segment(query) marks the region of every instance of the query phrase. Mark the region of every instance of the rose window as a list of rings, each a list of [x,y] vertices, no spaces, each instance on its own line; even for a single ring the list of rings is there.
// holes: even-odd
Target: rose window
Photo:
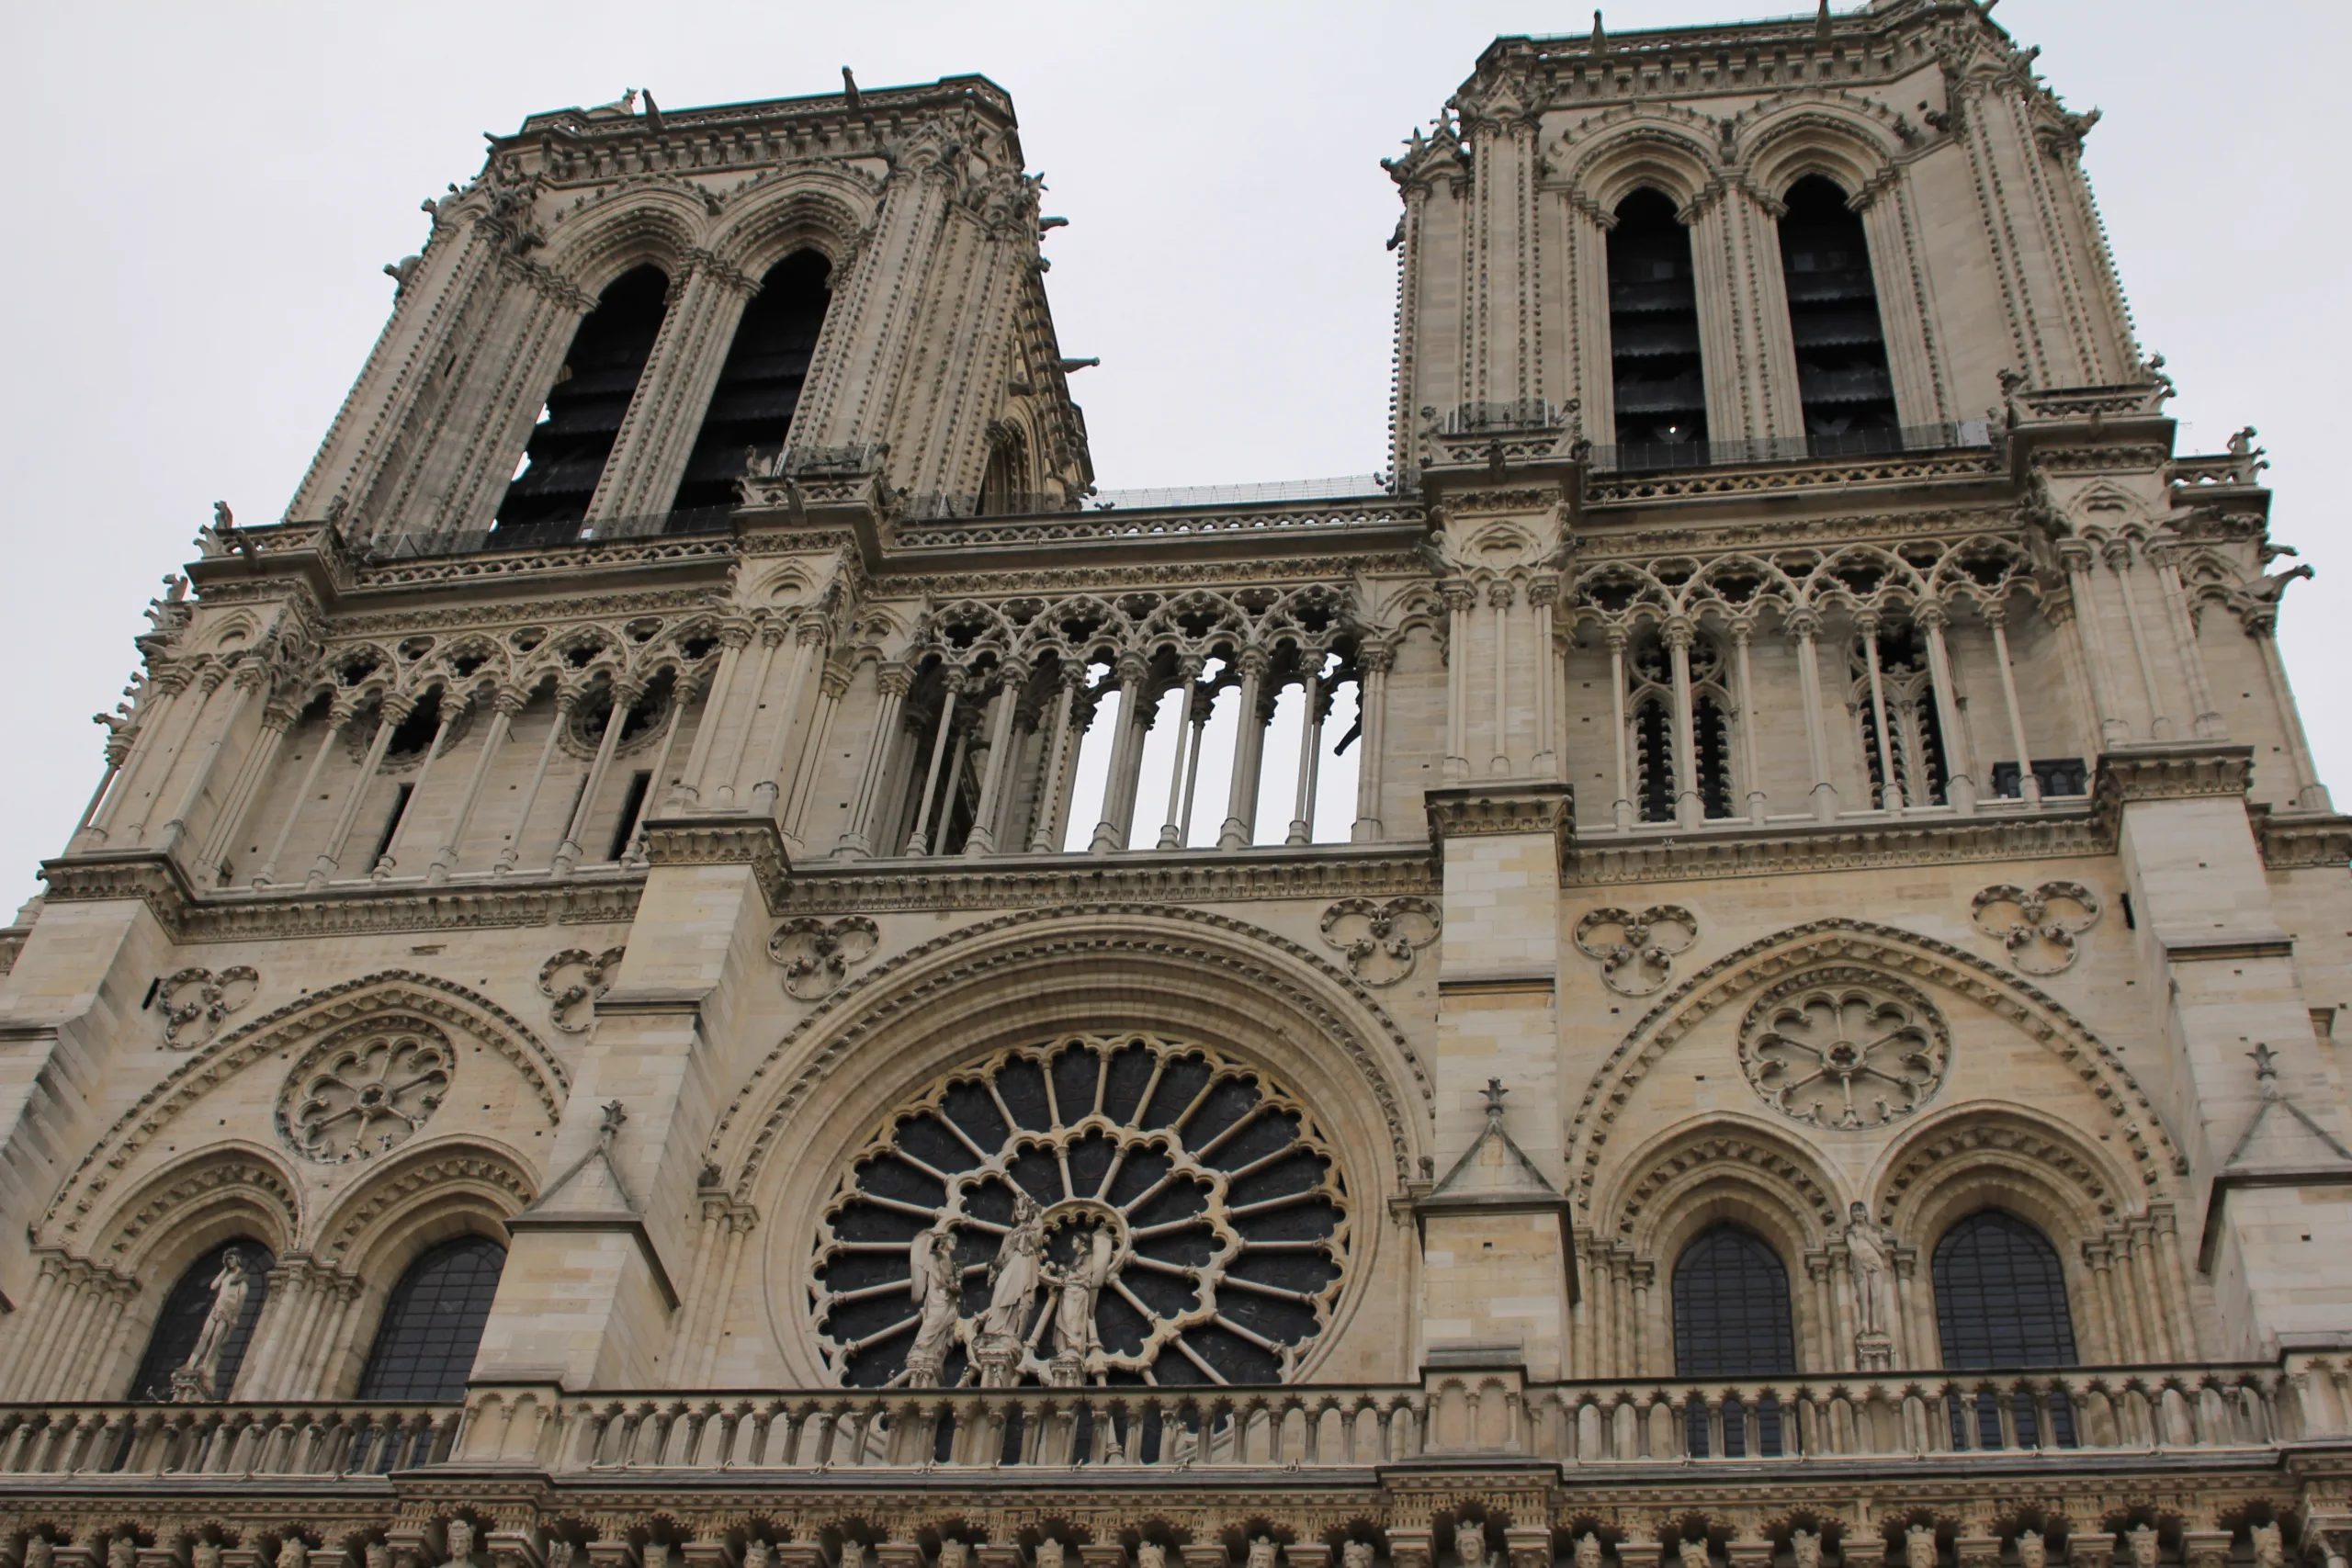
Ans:
[[[1772,987],[1750,1009],[1740,1037],[1741,1062],[1752,1085],[1772,1106],[1798,1121],[1833,1128],[1871,1128],[1910,1113],[1931,1098],[1942,1080],[1950,1052],[1945,1023],[1924,995],[1872,971],[1838,970],[1801,976]]]
[[[361,1033],[323,1043],[304,1055],[288,1077],[279,1098],[277,1119],[282,1137],[303,1156],[322,1163],[344,1163],[388,1151],[408,1139],[431,1115],[447,1093],[455,1061],[453,1049],[439,1034],[419,1027],[389,1029],[377,1025]]]
[[[889,1117],[844,1177],[818,1229],[812,1312],[829,1365],[845,1385],[887,1386],[1272,1383],[1291,1378],[1306,1348],[1327,1325],[1345,1270],[1349,1236],[1346,1186],[1328,1142],[1302,1104],[1261,1073],[1206,1049],[1150,1036],[1077,1036],[1002,1051],[947,1075]]]

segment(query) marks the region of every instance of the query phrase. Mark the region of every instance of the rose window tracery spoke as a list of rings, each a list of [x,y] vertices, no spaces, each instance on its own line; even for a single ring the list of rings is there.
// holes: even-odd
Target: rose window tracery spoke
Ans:
[[[1773,987],[1750,1009],[1740,1036],[1742,1064],[1752,1085],[1770,1104],[1798,1121],[1833,1128],[1870,1128],[1910,1113],[1930,1100],[1942,1080],[1949,1056],[1949,1035],[1942,1019],[1923,995],[1885,976],[1860,971],[1831,971],[1796,976]]]
[[[378,1030],[348,1041],[317,1048],[298,1064],[281,1092],[277,1122],[288,1144],[306,1157],[322,1163],[343,1163],[386,1152],[405,1141],[427,1121],[447,1094],[456,1058],[447,1042],[419,1029]]]
[[[1001,1051],[946,1076],[893,1114],[853,1163],[819,1225],[812,1288],[813,1314],[829,1364],[845,1385],[892,1386],[1265,1383],[1290,1379],[1307,1344],[1327,1325],[1345,1270],[1350,1228],[1347,1190],[1334,1154],[1304,1106],[1261,1072],[1202,1047],[1147,1035],[1083,1035]]]

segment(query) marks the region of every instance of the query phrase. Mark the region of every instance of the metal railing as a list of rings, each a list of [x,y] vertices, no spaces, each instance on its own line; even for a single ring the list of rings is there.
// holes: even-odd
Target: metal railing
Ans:
[[[1834,461],[1838,459],[1991,446],[1989,422],[1979,420],[1832,434],[1702,442],[1627,444],[1592,446],[1587,464],[1595,472],[1637,472],[1770,463]]]

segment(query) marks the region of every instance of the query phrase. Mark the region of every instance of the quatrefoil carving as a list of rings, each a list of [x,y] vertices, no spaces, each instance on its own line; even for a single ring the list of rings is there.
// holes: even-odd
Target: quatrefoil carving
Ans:
[[[1699,929],[1695,915],[1683,907],[1656,906],[1635,912],[1615,908],[1596,908],[1581,918],[1573,934],[1577,947],[1599,964],[1603,983],[1617,993],[1634,998],[1652,994],[1664,987],[1672,978],[1674,958],[1695,944]]]
[[[577,948],[555,953],[542,966],[537,982],[539,990],[550,999],[549,1016],[554,1027],[564,1032],[585,1033],[594,1022],[594,1005],[609,989],[612,976],[626,953],[622,946],[594,954]],[[557,982],[569,980],[560,987]]]
[[[879,932],[875,921],[861,916],[850,916],[829,921],[812,917],[786,920],[772,937],[769,947],[770,957],[785,967],[784,987],[787,994],[800,1000],[821,1000],[842,986],[849,969],[871,958],[879,947]]]
[[[1418,952],[1430,945],[1442,932],[1439,907],[1428,898],[1408,896],[1382,901],[1365,898],[1342,899],[1327,908],[1319,925],[1326,942],[1343,953],[1352,972],[1369,985],[1384,987],[1400,982],[1413,971]]]
[[[202,967],[185,968],[158,981],[155,1000],[163,1011],[164,1044],[173,1049],[192,1049],[210,1038],[227,1014],[239,1010],[250,1000],[259,987],[256,970],[240,964],[215,974]]]
[[[2103,908],[2098,896],[2085,886],[2070,881],[2051,881],[2028,890],[2010,885],[1991,886],[1974,896],[1971,918],[1982,931],[2002,942],[2017,969],[2041,976],[2058,974],[2071,967],[2079,953],[2076,938],[2096,926]]]

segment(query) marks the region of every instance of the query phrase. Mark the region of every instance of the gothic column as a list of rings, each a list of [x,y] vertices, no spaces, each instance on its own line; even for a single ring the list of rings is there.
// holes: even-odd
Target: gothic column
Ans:
[[[2102,748],[2128,742],[2132,737],[2115,700],[2100,617],[2092,582],[2093,552],[2090,544],[2077,539],[2059,540],[2055,549],[2066,572],[2074,613],[2074,624],[2077,627]]]
[[[1295,810],[1285,836],[1285,844],[1299,845],[1312,842],[1313,817],[1319,745],[1322,732],[1320,668],[1324,656],[1313,654],[1314,667],[1307,671],[1302,685],[1303,703],[1300,749],[1295,789]]]
[[[1688,652],[1696,632],[1688,620],[1679,615],[1666,623],[1662,637],[1668,649],[1673,699],[1672,740],[1676,817],[1679,826],[1690,829],[1703,825],[1706,803],[1698,789],[1692,693]]]
[[[1041,754],[1040,772],[1035,786],[1035,805],[1032,814],[1034,824],[1028,847],[1032,853],[1053,853],[1059,846],[1057,829],[1060,818],[1060,782],[1063,775],[1076,694],[1085,679],[1083,666],[1063,666],[1059,672],[1058,690],[1051,735]]]
[[[2148,644],[2133,583],[2135,573],[2134,550],[2130,538],[2118,537],[2108,540],[2102,552],[2106,564],[2119,583],[2127,628],[2137,667],[2141,675],[2151,717],[2151,738],[2160,741],[2174,739],[2160,682]]]
[[[528,705],[529,693],[512,687],[502,687],[492,694],[490,723],[458,806],[426,871],[426,881],[433,885],[445,884],[459,862],[464,837],[479,804],[489,773],[514,721]]]
[[[1821,618],[1815,611],[1802,607],[1789,611],[1782,626],[1795,643],[1800,689],[1812,784],[1809,795],[1816,819],[1826,822],[1837,820],[1839,810],[1838,792],[1831,779],[1816,645]]]
[[[1445,653],[1447,674],[1447,744],[1443,764],[1444,775],[1450,782],[1468,776],[1467,708],[1470,648],[1468,627],[1476,595],[1466,582],[1446,584],[1441,591],[1448,610],[1448,631]],[[1249,717],[1245,713],[1242,727],[1248,728]]]
[[[1266,716],[1261,712],[1261,688],[1272,660],[1265,649],[1243,649],[1236,661],[1242,673],[1233,766],[1228,793],[1228,815],[1220,830],[1218,849],[1228,852],[1249,847],[1254,837]],[[1461,615],[1466,620],[1467,605]]]
[[[791,633],[788,623],[779,619],[766,621],[759,626],[760,653],[747,692],[751,704],[739,725],[718,743],[718,758],[707,777],[714,786],[709,807],[716,810],[735,810],[741,761],[758,716],[761,694],[764,693],[776,651]]]
[[[580,690],[559,688],[553,696],[550,725],[529,783],[522,795],[507,843],[495,859],[492,874],[503,875],[511,872],[516,864],[534,807],[542,789],[561,730],[568,725],[583,694]]]
[[[1881,763],[1881,792],[1878,807],[1891,813],[1899,813],[1905,807],[1905,795],[1896,768],[1883,691],[1883,682],[1877,640],[1880,623],[1876,614],[1867,612],[1856,618],[1856,628],[1865,654],[1871,702],[1876,731],[1875,747]]]
[[[1176,732],[1176,751],[1172,760],[1167,813],[1156,847],[1164,851],[1183,848],[1193,784],[1197,773],[1200,731],[1204,726],[1195,722],[1195,711],[1200,707],[1198,683],[1205,661],[1196,656],[1188,656],[1179,664],[1178,680],[1182,695]]]
[[[397,852],[416,831],[409,818],[417,814],[435,764],[446,743],[451,725],[463,714],[468,702],[458,699],[446,685],[438,691],[438,716],[435,729],[425,749],[416,782],[411,789],[405,807],[393,826],[393,835],[370,871],[375,879],[383,880],[397,867]]]
[[[1755,626],[1751,616],[1738,615],[1730,621],[1735,649],[1735,662],[1743,765],[1747,784],[1747,800],[1750,823],[1760,828],[1767,822],[1769,802],[1763,787],[1759,753],[1759,722],[1754,701],[1751,675],[1750,644]]]
[[[159,770],[141,770],[155,773],[138,819],[126,835],[130,842],[145,842],[155,812],[163,807],[163,795],[186,758],[187,750],[201,728],[214,694],[230,676],[229,666],[213,662],[205,664],[193,677],[194,692],[173,703],[175,718],[182,706],[187,709],[187,717],[168,745],[158,745]]]
[[[274,770],[288,733],[300,713],[300,703],[281,697],[269,700],[265,705],[258,737],[248,751],[227,796],[218,814],[206,848],[194,872],[200,886],[218,886],[223,879],[235,840],[240,837],[255,795]]]
[[[1492,752],[1488,771],[1493,777],[1508,777],[1512,772],[1510,739],[1509,678],[1510,613],[1515,594],[1513,584],[1507,580],[1498,580],[1488,584],[1487,594],[1492,635]]]
[[[324,886],[337,871],[358,809],[379,769],[391,735],[415,705],[412,698],[389,694],[379,701],[377,728],[357,773],[346,789],[345,800],[325,845],[305,879],[306,887],[314,890]]]
[[[678,796],[679,803],[689,807],[699,807],[710,756],[721,729],[734,689],[734,679],[743,649],[752,641],[752,628],[746,621],[729,620],[718,630],[721,649],[717,673],[704,704],[704,709],[684,773]]]
[[[1010,760],[1012,726],[1021,690],[1027,678],[1027,671],[1011,664],[997,671],[998,688],[989,708],[989,728],[981,786],[975,811],[975,818],[964,852],[967,857],[978,858],[996,852],[994,823]]]
[[[1610,649],[1612,731],[1614,745],[1616,795],[1611,806],[1615,829],[1622,832],[1630,831],[1634,822],[1631,747],[1626,705],[1625,652],[1630,635],[1625,626],[1613,624],[1606,627],[1604,634]]]
[[[929,829],[938,789],[939,775],[955,725],[956,704],[967,682],[964,671],[950,669],[944,677],[944,694],[917,808],[917,816],[905,848],[906,855],[919,857],[929,852]],[[953,788],[953,773],[951,770],[949,787]],[[946,832],[943,822],[942,839]]]
[[[1141,752],[1151,720],[1146,710],[1148,664],[1141,653],[1128,652],[1119,655],[1116,672],[1120,682],[1120,707],[1106,777],[1102,820],[1098,824],[1089,849],[1096,855],[1126,849],[1129,841]]]
[[[661,798],[678,733],[692,692],[693,679],[682,669],[673,667],[669,718],[665,722],[663,737],[648,777],[647,788],[639,797],[621,840],[622,848],[616,861],[623,864],[639,864],[643,850],[646,825]]]
[[[1385,750],[1385,683],[1395,655],[1385,644],[1368,641],[1357,650],[1361,734],[1358,740],[1357,812],[1351,837],[1354,842],[1378,841],[1385,835],[1382,817],[1383,761]]]
[[[2248,615],[2245,624],[2247,635],[2254,639],[2262,662],[2272,700],[2287,745],[2296,803],[2301,810],[2332,811],[2330,793],[2319,777],[2308,745],[2307,735],[2275,639],[2276,604]]]
[[[2176,556],[2178,546],[2175,544],[2163,547],[2150,546],[2144,551],[2158,578],[2166,616],[2177,659],[2188,684],[2195,739],[2219,740],[2227,739],[2226,723],[2216,704]]]
[[[1914,620],[1923,630],[1928,659],[1930,678],[1947,771],[1947,800],[1959,816],[1973,815],[1977,800],[1977,786],[1965,750],[1954,682],[1944,630],[1949,619],[1949,611],[1941,602],[1929,600],[1914,606]]]
[[[796,845],[803,840],[808,809],[820,778],[823,757],[841,701],[850,684],[851,671],[829,658],[820,671],[819,705],[808,744],[804,748],[786,806],[785,832]]]
[[[1555,578],[1530,583],[1526,592],[1533,625],[1535,712],[1534,755],[1530,771],[1535,777],[1556,778],[1561,771],[1558,742],[1560,654],[1554,638],[1554,610],[1560,586]]]
[[[586,514],[591,525],[669,512],[745,307],[760,285],[708,252],[691,252],[685,276],[672,280],[668,308]]]
[[[115,820],[154,760],[160,756],[167,772],[180,744],[175,728],[181,726],[181,710],[187,704],[188,688],[196,682],[197,671],[187,663],[174,662],[153,672],[147,683],[129,754],[121,768],[114,795],[106,802],[90,830],[100,841],[110,841]],[[126,829],[125,838],[136,841],[144,819]]]
[[[595,804],[595,800],[630,708],[643,695],[643,686],[633,681],[616,681],[610,686],[610,703],[600,735],[599,745],[566,831],[558,848],[550,867],[557,877],[568,876],[584,853],[581,840]]]
[[[2025,732],[2006,634],[2007,607],[2003,603],[1984,605],[1983,615],[1992,633],[2010,737],[2019,770],[2020,798],[2030,807],[2038,806],[2041,798],[2041,784],[2034,771]]]
[[[837,858],[862,858],[875,854],[876,815],[879,807],[880,782],[888,768],[897,738],[904,700],[911,685],[912,672],[903,664],[890,663],[876,670],[876,686],[879,701],[865,762],[854,801],[849,822],[834,852]]]
[[[804,618],[797,628],[794,651],[774,719],[771,738],[750,793],[750,811],[773,817],[781,794],[780,777],[797,720],[802,690],[812,660],[821,659],[821,647],[828,638],[828,627],[820,619]]]

